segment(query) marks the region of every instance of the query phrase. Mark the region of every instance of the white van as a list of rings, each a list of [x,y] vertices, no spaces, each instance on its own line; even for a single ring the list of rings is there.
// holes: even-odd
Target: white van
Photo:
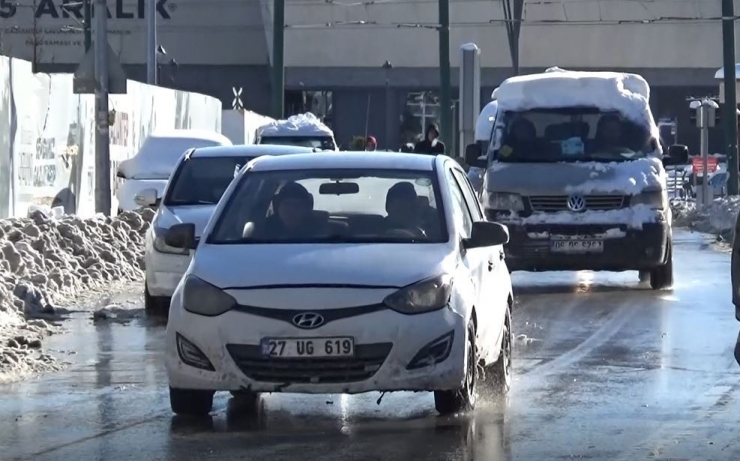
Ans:
[[[312,148],[318,150],[328,150],[337,151],[338,147],[335,140],[333,132],[312,113],[293,115],[287,119],[274,121],[261,127],[257,131],[257,139],[256,144],[288,145]]]
[[[622,73],[557,71],[508,79],[494,93],[498,106],[487,156],[482,160],[480,145],[472,144],[465,149],[467,164],[487,168],[480,194],[487,218],[508,225],[511,236],[505,252],[510,270],[638,270],[645,278],[648,274],[653,289],[666,288],[673,283],[671,217],[667,196],[664,164],[672,163],[671,157],[664,158],[658,130],[649,107],[649,85],[640,75]]]
[[[134,210],[147,205],[136,202],[135,197],[141,192],[148,189],[155,189],[160,199],[170,176],[183,154],[189,149],[216,146],[232,146],[231,140],[216,132],[196,130],[170,130],[153,133],[147,138],[135,156],[120,163],[117,172],[117,178],[123,181],[117,189],[116,195],[118,212]]]
[[[483,108],[476,121],[475,136],[475,142],[479,147],[482,153],[487,152],[494,124],[498,104],[495,100],[490,102]],[[470,166],[467,175],[477,193],[482,186],[485,168]]]

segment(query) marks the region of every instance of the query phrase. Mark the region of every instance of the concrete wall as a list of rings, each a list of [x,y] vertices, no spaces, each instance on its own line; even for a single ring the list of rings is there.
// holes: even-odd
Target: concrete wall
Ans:
[[[30,62],[0,57],[0,217],[25,215],[31,205],[62,205],[70,212],[89,215],[94,213],[95,139],[93,95],[73,95],[71,75],[32,74]],[[183,128],[202,129],[221,132],[221,102],[205,95],[154,87],[129,80],[127,95],[111,95],[109,105],[116,113],[114,124],[110,128],[110,140],[112,196],[118,187],[114,174],[118,163],[134,155],[147,136],[154,130]]]

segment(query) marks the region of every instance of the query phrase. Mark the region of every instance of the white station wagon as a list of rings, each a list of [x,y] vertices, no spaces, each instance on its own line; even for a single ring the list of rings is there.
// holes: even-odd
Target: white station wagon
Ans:
[[[506,392],[510,385],[512,287],[501,246],[509,240],[507,227],[486,220],[463,169],[450,157],[403,154],[342,152],[257,158],[249,163],[231,183],[198,241],[193,224],[173,225],[164,237],[169,247],[195,249],[194,259],[173,294],[167,329],[166,363],[169,377],[171,409],[177,414],[206,414],[211,410],[214,391],[229,391],[256,398],[260,392],[316,393],[359,393],[371,391],[433,391],[437,410],[443,414],[472,409],[479,383],[492,384],[498,392]]]

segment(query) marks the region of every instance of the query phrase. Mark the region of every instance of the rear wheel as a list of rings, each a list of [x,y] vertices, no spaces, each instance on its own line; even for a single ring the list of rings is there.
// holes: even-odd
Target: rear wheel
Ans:
[[[204,416],[208,415],[212,408],[214,391],[194,390],[178,389],[170,387],[169,391],[171,408],[174,413],[179,415],[198,416]]]
[[[438,412],[443,415],[455,413],[474,409],[476,401],[476,392],[478,369],[478,355],[475,341],[476,333],[475,329],[472,323],[468,326],[468,339],[466,345],[466,371],[463,386],[459,389],[451,391],[434,391],[435,405]]]
[[[650,285],[655,290],[664,289],[673,286],[673,272],[672,249],[672,243],[669,238],[667,245],[666,254],[666,262],[662,265],[654,269],[650,273]]]

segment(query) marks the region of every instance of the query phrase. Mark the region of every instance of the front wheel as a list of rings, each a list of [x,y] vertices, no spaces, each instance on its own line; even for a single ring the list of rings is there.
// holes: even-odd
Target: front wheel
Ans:
[[[171,408],[174,413],[178,415],[197,416],[204,416],[208,415],[212,408],[214,391],[177,389],[170,387],[169,393]]]
[[[672,249],[672,244],[671,240],[668,240],[666,254],[666,262],[662,265],[650,271],[650,284],[652,289],[659,290],[673,286],[673,272]]]
[[[513,344],[513,335],[511,327],[511,307],[507,306],[502,334],[501,346],[498,360],[487,368],[486,381],[495,393],[501,395],[507,394],[511,387],[511,363]]]
[[[478,368],[478,356],[475,339],[476,335],[475,329],[471,322],[468,328],[468,339],[466,345],[466,370],[464,382],[461,388],[453,391],[434,391],[435,405],[438,412],[443,415],[451,414],[474,409],[476,401],[476,391]]]

